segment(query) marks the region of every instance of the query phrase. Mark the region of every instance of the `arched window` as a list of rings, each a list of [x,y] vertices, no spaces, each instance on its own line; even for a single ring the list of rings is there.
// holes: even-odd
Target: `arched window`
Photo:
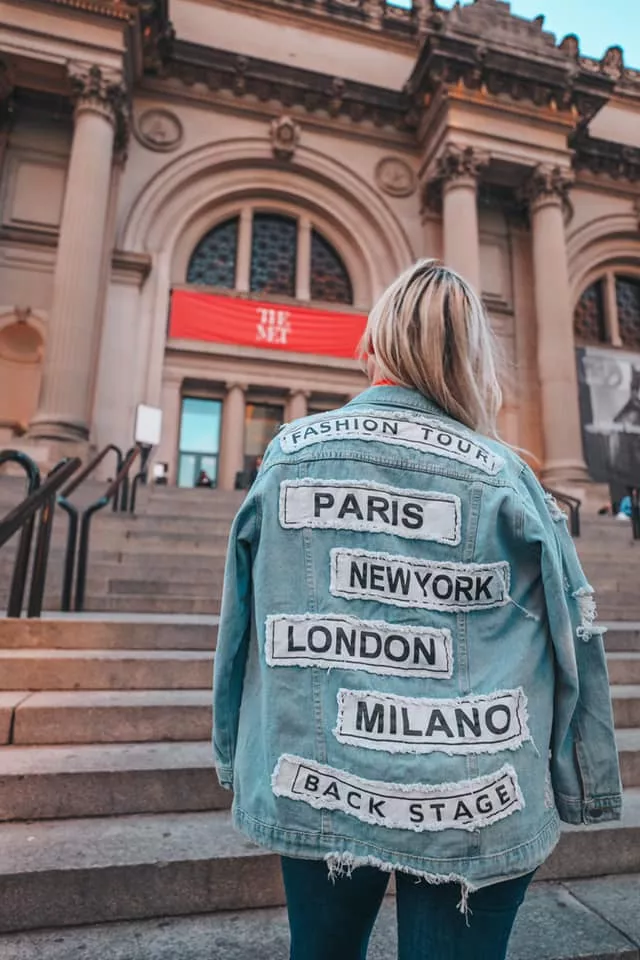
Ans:
[[[262,293],[277,297],[300,298],[336,304],[353,304],[353,290],[349,274],[341,257],[328,240],[308,222],[280,213],[254,210],[249,217],[234,217],[217,225],[200,240],[190,259],[187,272],[187,283],[231,289],[249,290],[254,293]],[[248,236],[241,243],[240,236],[243,230],[251,231],[250,258]],[[241,249],[245,251],[243,263],[237,264]],[[303,263],[298,259],[305,250]]]
[[[201,239],[191,256],[187,273],[187,283],[233,289],[236,283],[236,267],[238,240],[239,217],[236,216],[216,226]]]
[[[253,217],[250,286],[251,291],[291,297],[295,297],[296,283],[297,221],[292,218],[272,213],[255,213]]]
[[[603,297],[603,281],[599,280],[593,283],[584,290],[574,312],[574,331],[577,339],[583,344],[594,344],[606,342],[606,324]]]
[[[574,330],[577,342],[587,345],[608,343],[613,346],[622,347],[633,350],[640,350],[640,279],[609,272],[603,277],[591,283],[583,292],[574,310]]]
[[[349,277],[342,261],[334,249],[317,231],[313,229],[311,241],[311,260],[310,281],[311,299],[328,302],[349,304],[353,302],[353,295]]]

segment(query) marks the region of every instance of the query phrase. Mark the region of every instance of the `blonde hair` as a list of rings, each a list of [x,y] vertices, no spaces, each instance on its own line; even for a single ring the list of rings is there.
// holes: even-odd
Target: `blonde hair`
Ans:
[[[414,388],[432,400],[447,413],[469,427],[488,436],[497,437],[497,416],[502,403],[502,391],[499,381],[499,347],[479,297],[463,278],[435,259],[418,261],[391,284],[372,308],[360,347],[361,358],[372,355],[382,376],[404,386]]]

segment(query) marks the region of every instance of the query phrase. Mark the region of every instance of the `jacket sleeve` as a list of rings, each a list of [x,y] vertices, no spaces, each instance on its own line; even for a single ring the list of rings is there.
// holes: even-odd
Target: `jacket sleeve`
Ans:
[[[252,556],[258,528],[258,515],[257,499],[252,491],[248,496],[233,522],[229,538],[225,569],[222,602],[215,658],[213,694],[213,751],[218,778],[223,787],[231,789],[233,785],[233,768],[246,661],[251,632],[252,604]]]
[[[563,513],[552,498],[544,492],[534,475],[525,468],[525,537],[539,545],[542,578],[549,629],[555,657],[556,671],[550,769],[556,805],[561,819],[572,824],[600,822],[619,819],[621,815],[621,786],[609,684],[602,630],[595,623],[596,608],[593,592],[582,569]]]

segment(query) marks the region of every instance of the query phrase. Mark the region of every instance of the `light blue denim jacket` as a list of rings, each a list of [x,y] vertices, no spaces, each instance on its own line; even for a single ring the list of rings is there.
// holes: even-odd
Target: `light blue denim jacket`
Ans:
[[[621,791],[602,633],[593,626],[595,606],[561,512],[545,494],[529,468],[509,449],[468,430],[414,390],[377,385],[339,410],[287,424],[270,445],[257,479],[235,519],[229,543],[214,681],[214,751],[219,780],[234,790],[233,815],[236,826],[258,844],[285,855],[325,860],[336,872],[366,864],[414,873],[432,881],[457,880],[468,890],[534,870],[557,843],[560,819],[573,823],[599,822],[620,817]]]

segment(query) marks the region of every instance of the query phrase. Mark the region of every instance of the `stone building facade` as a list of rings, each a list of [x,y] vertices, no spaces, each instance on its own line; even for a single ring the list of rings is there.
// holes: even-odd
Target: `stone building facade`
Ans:
[[[223,488],[231,488],[239,471],[250,469],[280,421],[342,404],[365,384],[356,360],[336,354],[327,334],[335,312],[356,323],[392,278],[418,257],[436,256],[458,269],[480,289],[505,352],[507,372],[503,438],[525,449],[547,482],[558,485],[585,481],[585,411],[612,368],[640,423],[640,72],[626,67],[620,47],[611,47],[599,61],[582,56],[575,36],[558,41],[542,23],[516,17],[503,0],[482,0],[448,12],[425,0],[406,10],[381,0],[0,0],[0,444],[25,448],[46,463],[71,450],[88,451],[112,442],[128,447],[139,403],[163,408],[163,432],[155,458],[168,465],[170,482],[191,485],[203,469]],[[308,305],[317,310],[316,347],[287,349],[287,330]],[[171,323],[176,304],[195,293],[202,308],[201,335],[184,335]],[[252,343],[235,336],[234,309],[245,315],[249,305],[270,322]],[[222,316],[211,298],[227,297]]]

